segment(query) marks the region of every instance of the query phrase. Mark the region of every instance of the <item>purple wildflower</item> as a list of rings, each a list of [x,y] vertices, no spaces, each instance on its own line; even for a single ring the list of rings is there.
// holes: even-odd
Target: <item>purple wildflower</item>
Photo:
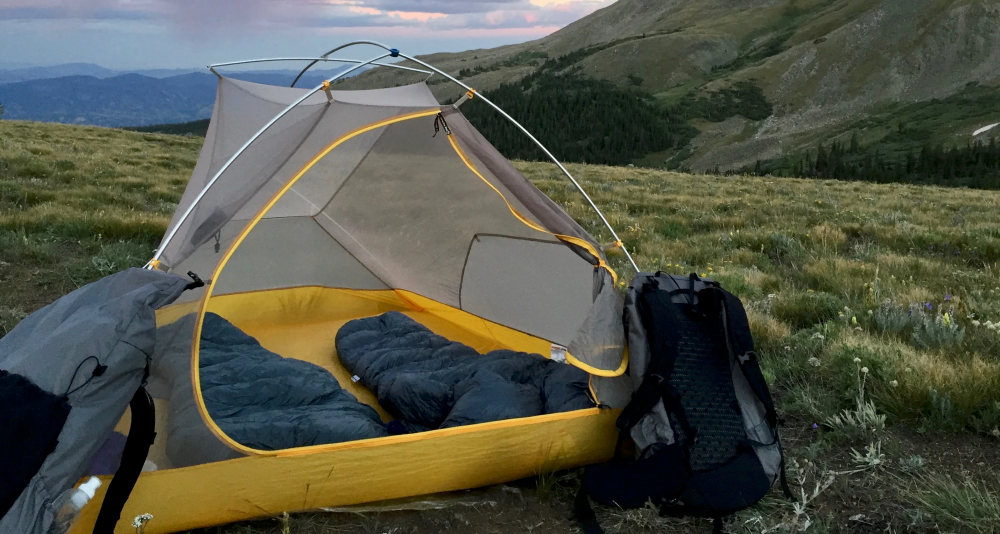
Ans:
[[[933,310],[933,305],[929,302],[924,305],[926,306],[928,310]]]
[[[815,422],[812,426],[813,429],[818,429],[818,424],[816,423]]]
[[[949,301],[951,297],[950,293],[945,295],[945,300],[948,301]]]

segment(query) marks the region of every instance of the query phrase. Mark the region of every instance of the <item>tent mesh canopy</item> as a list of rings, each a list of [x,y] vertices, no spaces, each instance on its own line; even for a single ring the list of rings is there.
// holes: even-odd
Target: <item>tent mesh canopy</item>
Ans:
[[[161,468],[194,465],[264,452],[236,443],[216,426],[204,405],[199,364],[201,335],[206,315],[218,314],[280,356],[312,362],[331,372],[345,389],[389,419],[373,394],[355,382],[338,360],[333,341],[340,327],[350,320],[398,310],[445,338],[467,344],[481,353],[503,348],[550,356],[555,345],[568,348],[567,361],[591,373],[591,394],[612,405],[624,366],[620,298],[596,240],[521,175],[453,106],[440,106],[424,84],[364,91],[317,92],[283,116],[254,141],[205,189],[230,158],[270,120],[307,92],[302,89],[273,87],[220,77],[216,103],[201,156],[171,224],[156,267],[179,274],[194,272],[209,283],[204,288],[186,292],[178,302],[158,313],[159,332],[150,385],[167,439],[157,441],[150,456]]]

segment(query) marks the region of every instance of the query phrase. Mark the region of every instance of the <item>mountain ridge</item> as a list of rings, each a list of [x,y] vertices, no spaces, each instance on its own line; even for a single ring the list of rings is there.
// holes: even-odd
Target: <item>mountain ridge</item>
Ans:
[[[735,115],[719,122],[694,122],[699,131],[683,164],[694,171],[739,169],[762,159],[778,158],[832,141],[831,135],[845,125],[897,106],[953,97],[972,82],[995,88],[1000,84],[1000,5],[986,0],[672,0],[621,0],[538,40],[517,45],[421,57],[450,73],[467,72],[462,81],[487,93],[505,83],[513,83],[540,69],[539,61],[517,61],[517,57],[542,56],[555,58],[579,55],[562,70],[624,86],[637,85],[668,107],[690,95],[702,95],[746,81],[758,85],[774,108],[773,115],[757,122]],[[375,69],[343,83],[358,88],[406,82],[407,75]],[[946,127],[934,141],[945,142],[974,124],[989,124],[989,109],[980,117],[971,117]],[[440,98],[452,98],[461,91],[442,83],[431,87]],[[653,155],[636,162],[659,167],[670,157]]]
[[[81,75],[38,79],[0,85],[0,103],[4,106],[3,119],[9,119],[119,127],[136,127],[196,121],[210,117],[216,96],[218,79],[215,74],[199,71],[159,78],[137,73],[128,73],[102,78],[90,75]],[[225,76],[252,82],[288,86],[299,71],[268,71],[226,72]],[[299,86],[316,86],[332,74],[328,71],[307,72],[299,82]]]

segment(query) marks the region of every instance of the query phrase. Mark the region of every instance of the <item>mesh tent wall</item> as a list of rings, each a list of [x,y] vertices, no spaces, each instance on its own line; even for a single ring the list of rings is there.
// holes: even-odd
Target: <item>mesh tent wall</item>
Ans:
[[[212,420],[201,394],[199,343],[205,314],[219,314],[280,356],[312,362],[330,371],[345,389],[389,418],[370,392],[354,382],[337,359],[333,337],[346,321],[390,311],[402,312],[440,335],[485,352],[503,347],[547,356],[565,353],[567,362],[590,373],[591,396],[605,406],[620,407],[628,398],[620,297],[615,288],[615,277],[595,239],[519,173],[452,105],[439,106],[425,84],[366,91],[312,91],[261,85],[220,77],[216,103],[201,155],[153,267],[173,273],[198,273],[208,283],[157,313],[158,335],[149,388],[156,401],[158,438],[149,455],[159,469],[141,475],[122,517],[152,513],[147,533],[170,532],[299,510],[355,504],[481,486],[605,460],[611,455],[616,437],[613,410],[589,409],[366,440],[273,451],[249,448],[228,437]],[[103,496],[100,492],[84,510],[76,533],[92,527]],[[128,428],[128,413],[118,428]],[[132,531],[124,520],[118,530]]]

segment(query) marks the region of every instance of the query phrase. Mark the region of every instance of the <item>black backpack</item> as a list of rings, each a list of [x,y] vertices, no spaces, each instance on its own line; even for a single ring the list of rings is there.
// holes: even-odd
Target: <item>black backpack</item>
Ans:
[[[625,509],[642,508],[650,502],[659,507],[660,514],[679,517],[688,515],[715,519],[715,532],[722,532],[722,517],[753,506],[779,478],[784,492],[790,497],[784,474],[784,462],[777,430],[779,422],[768,387],[759,368],[744,307],[739,299],[709,279],[640,272],[627,291],[623,320],[629,347],[629,372],[635,391],[617,421],[619,437],[615,460],[587,468],[575,505],[575,514],[587,534],[602,532],[589,505],[588,495],[600,503]]]

